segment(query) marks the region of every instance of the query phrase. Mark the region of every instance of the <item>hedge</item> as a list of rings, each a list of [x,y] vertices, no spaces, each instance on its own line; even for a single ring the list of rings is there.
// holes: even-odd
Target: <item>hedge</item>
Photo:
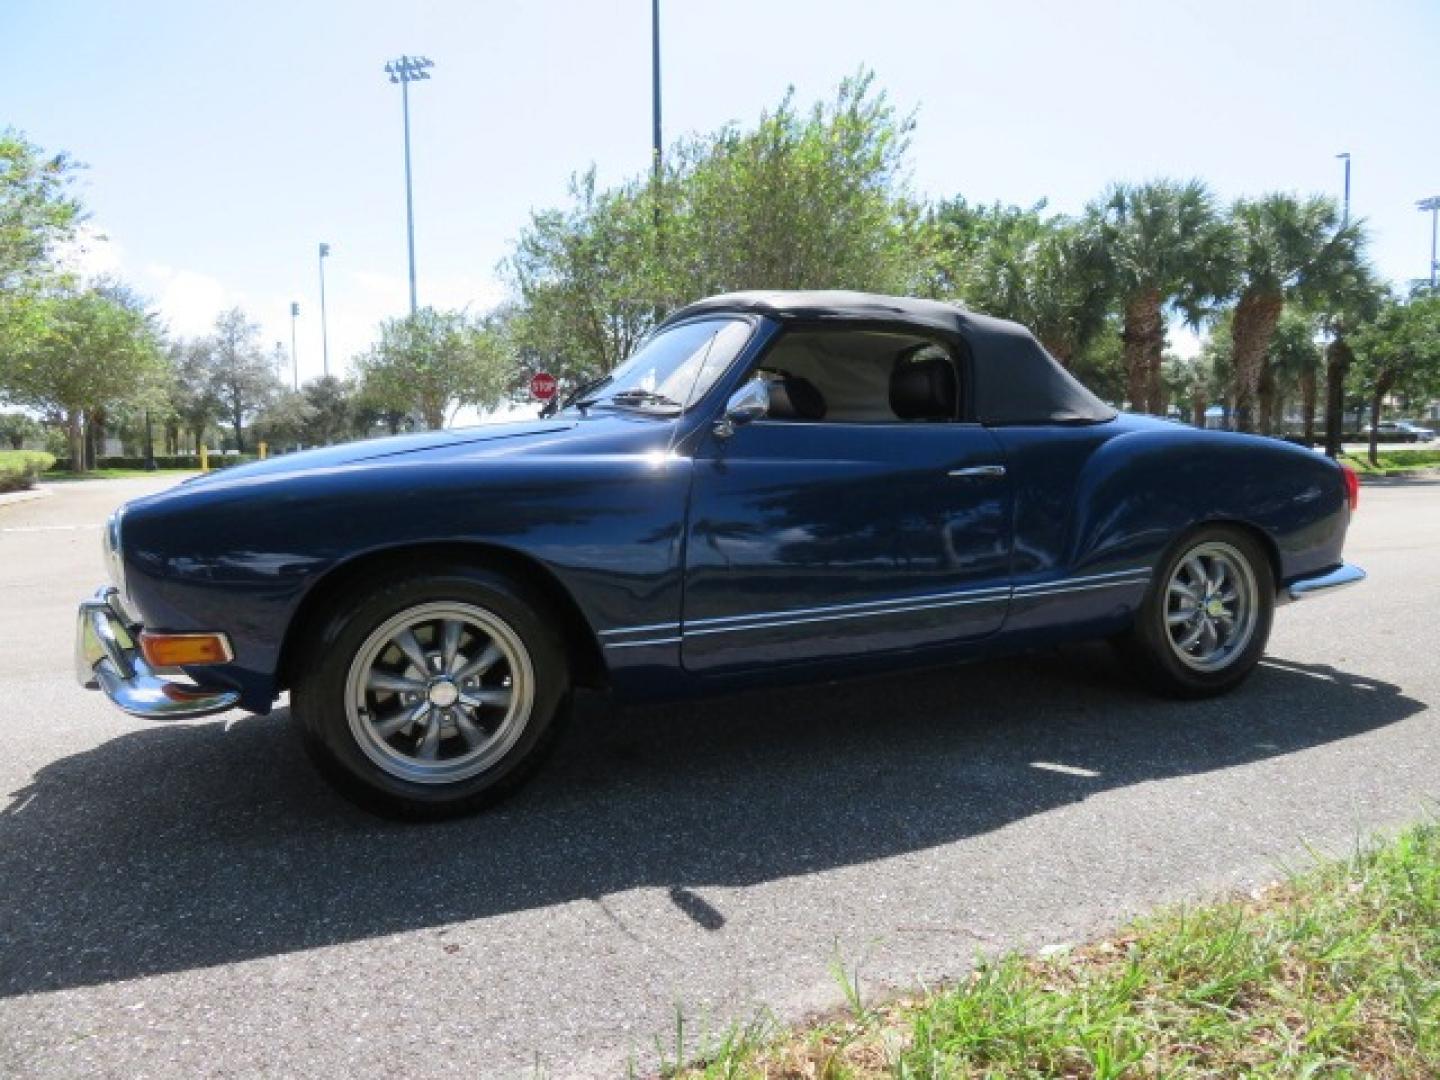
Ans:
[[[146,468],[146,459],[142,456],[117,456],[100,457],[94,466],[98,469],[116,469],[141,470]],[[200,468],[199,458],[194,455],[180,455],[176,456],[156,455],[155,462],[158,469],[187,469],[196,470]],[[215,453],[209,455],[209,464],[212,469],[255,461],[257,456],[251,454],[225,455]],[[70,472],[70,462],[68,458],[55,459],[54,471]]]
[[[51,467],[55,461],[54,455],[41,451],[0,451],[0,493],[31,488],[37,476]]]

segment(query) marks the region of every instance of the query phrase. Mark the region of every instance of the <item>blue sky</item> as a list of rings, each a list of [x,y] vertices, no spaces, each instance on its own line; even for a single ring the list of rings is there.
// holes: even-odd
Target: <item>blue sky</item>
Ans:
[[[562,202],[568,175],[594,162],[604,182],[645,170],[649,151],[649,0],[377,2],[4,0],[0,7],[0,118],[48,148],[66,148],[90,165],[81,189],[108,244],[91,243],[84,265],[118,272],[155,300],[177,333],[201,333],[219,309],[239,302],[264,323],[266,342],[289,341],[288,302],[299,300],[301,378],[320,372],[316,242],[333,245],[327,273],[332,365],[369,343],[376,321],[407,309],[399,94],[380,69],[401,52],[431,56],[434,79],[415,88],[412,103],[420,302],[485,309],[503,294],[495,269],[532,209]],[[1354,154],[1353,213],[1371,222],[1377,267],[1395,280],[1426,274],[1430,231],[1414,200],[1440,191],[1434,98],[1440,47],[1440,5],[1431,0],[1360,2],[956,2],[905,0],[663,0],[666,137],[752,119],[793,84],[802,103],[830,94],[841,77],[867,65],[900,108],[919,112],[911,159],[916,192],[1078,209],[1111,179],[1200,175],[1225,197],[1274,189],[1339,192],[1342,149]]]

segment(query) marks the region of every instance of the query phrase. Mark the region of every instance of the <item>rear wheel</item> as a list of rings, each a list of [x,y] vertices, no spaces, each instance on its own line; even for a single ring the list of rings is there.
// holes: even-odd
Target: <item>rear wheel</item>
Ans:
[[[309,755],[344,794],[369,809],[394,816],[434,818],[471,812],[507,796],[527,779],[556,738],[569,698],[569,678],[562,646],[545,613],[521,586],[497,575],[458,567],[385,579],[356,601],[336,603],[327,614],[301,660],[292,691],[292,712],[300,724]]]
[[[1176,546],[1162,563],[1143,600],[1132,630],[1120,640],[1122,652],[1151,687],[1170,696],[1195,698],[1213,696],[1235,687],[1253,671],[1264,651],[1272,623],[1275,591],[1273,573],[1266,553],[1253,537],[1237,529],[1216,526],[1198,530]]]

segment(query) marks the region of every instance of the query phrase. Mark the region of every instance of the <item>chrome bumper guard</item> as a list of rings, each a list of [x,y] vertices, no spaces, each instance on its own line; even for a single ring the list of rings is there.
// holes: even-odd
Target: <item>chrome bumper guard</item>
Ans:
[[[101,689],[117,707],[134,716],[157,720],[185,719],[209,715],[236,707],[239,691],[206,689],[161,678],[146,662],[134,642],[139,628],[127,618],[118,600],[118,589],[108,587],[98,590],[92,598],[81,603],[77,618],[75,665],[78,681],[87,689]]]
[[[1325,592],[1359,583],[1365,580],[1367,575],[1362,568],[1343,562],[1339,567],[1321,574],[1300,579],[1291,583],[1286,591],[1290,600],[1298,600],[1321,595]]]

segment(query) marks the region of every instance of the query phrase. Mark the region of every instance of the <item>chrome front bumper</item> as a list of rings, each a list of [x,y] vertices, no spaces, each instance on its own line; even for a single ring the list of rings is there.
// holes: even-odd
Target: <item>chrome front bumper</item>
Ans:
[[[1343,563],[1338,567],[1324,573],[1296,580],[1289,585],[1286,591],[1289,599],[1298,600],[1320,595],[1327,591],[1355,584],[1365,580],[1367,575],[1361,568],[1347,563]]]
[[[103,690],[113,703],[131,715],[154,720],[184,719],[209,715],[235,707],[239,697],[238,691],[206,689],[162,678],[145,662],[136,645],[135,636],[139,628],[126,617],[118,601],[118,589],[108,587],[98,590],[92,598],[81,603],[77,617],[75,664],[77,678],[84,688]]]

